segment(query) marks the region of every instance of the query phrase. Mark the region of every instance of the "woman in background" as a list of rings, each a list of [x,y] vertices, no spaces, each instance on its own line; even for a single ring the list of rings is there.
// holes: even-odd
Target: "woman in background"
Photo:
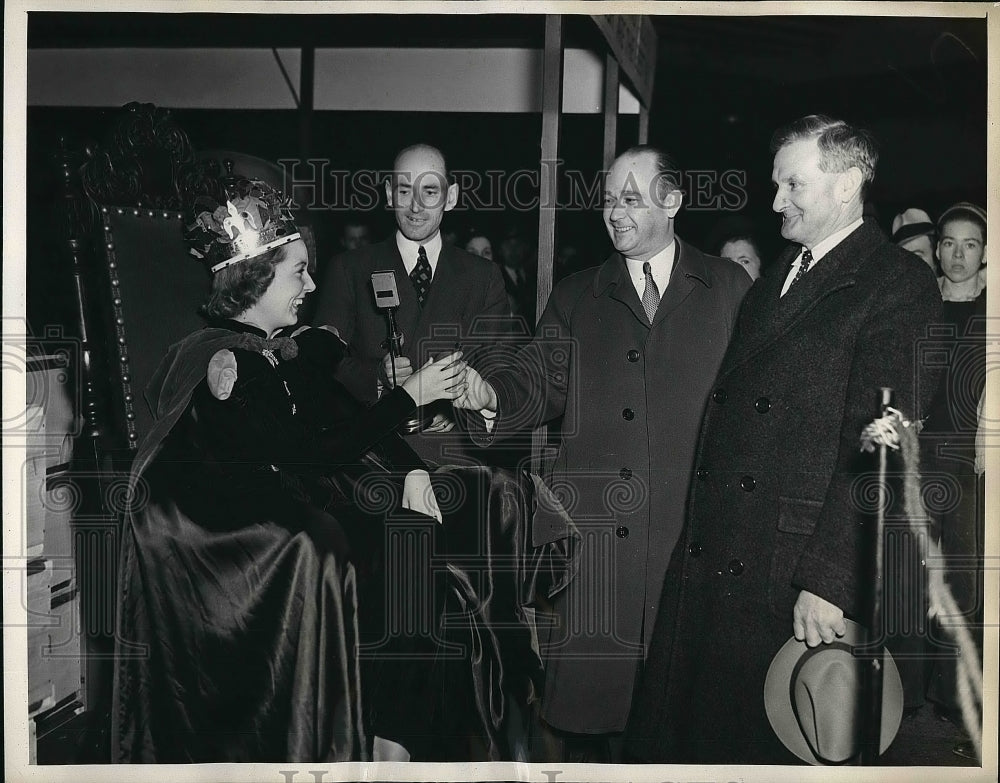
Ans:
[[[942,272],[938,280],[943,300],[942,321],[932,339],[944,349],[949,360],[921,432],[925,481],[945,490],[932,512],[946,562],[946,581],[975,638],[982,661],[983,568],[985,525],[985,487],[982,461],[977,462],[976,439],[981,423],[981,407],[986,381],[986,210],[974,204],[962,201],[945,210],[938,221],[937,258]],[[933,662],[928,696],[941,715],[962,727],[956,672],[957,661],[952,650],[938,647]],[[961,735],[954,749],[956,755],[977,759],[971,742]]]

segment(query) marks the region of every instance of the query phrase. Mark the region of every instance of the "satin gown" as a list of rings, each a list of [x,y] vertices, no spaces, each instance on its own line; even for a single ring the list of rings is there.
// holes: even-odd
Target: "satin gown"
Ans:
[[[404,744],[416,760],[504,759],[509,753],[506,742],[510,693],[526,700],[542,675],[526,608],[537,594],[555,594],[573,575],[573,538],[538,548],[531,546],[530,519],[563,511],[531,477],[485,468],[441,469],[432,478],[445,524],[399,508],[404,477],[411,469],[426,467],[395,430],[414,410],[414,402],[401,388],[388,393],[370,408],[359,403],[333,377],[347,349],[332,332],[312,328],[275,342],[245,324],[229,321],[190,336],[172,348],[146,392],[157,419],[134,460],[132,502],[123,527],[119,577],[118,635],[112,737],[115,762],[234,762],[366,760],[375,734]]]

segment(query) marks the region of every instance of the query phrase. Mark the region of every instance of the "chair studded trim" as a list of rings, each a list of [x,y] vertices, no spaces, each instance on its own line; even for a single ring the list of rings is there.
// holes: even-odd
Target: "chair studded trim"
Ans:
[[[167,260],[156,255],[168,255],[178,275],[192,282],[175,287],[162,285],[164,275],[151,275],[151,297],[169,299],[179,289],[199,291],[191,302],[173,301],[174,305],[191,309],[175,320],[187,331],[203,324],[196,312],[198,298],[207,295],[208,281],[203,271],[188,260],[182,237],[182,209],[189,200],[211,188],[219,166],[216,161],[197,161],[186,133],[175,123],[170,111],[148,104],[130,103],[123,108],[100,143],[88,145],[77,173],[86,212],[89,208],[92,262],[81,269],[78,286],[81,321],[88,345],[86,390],[95,398],[86,403],[91,434],[102,441],[101,449],[136,449],[151,421],[142,396],[153,365],[167,348],[147,335],[156,332],[179,338],[168,325],[156,322],[172,315],[164,302],[147,300],[141,282],[144,268],[165,267]],[[142,238],[147,231],[155,241],[145,254]],[[176,259],[170,239],[176,235]]]

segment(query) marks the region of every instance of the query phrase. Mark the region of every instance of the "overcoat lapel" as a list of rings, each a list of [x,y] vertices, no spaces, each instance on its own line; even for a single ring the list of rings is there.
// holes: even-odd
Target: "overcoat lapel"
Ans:
[[[648,321],[643,307],[629,275],[625,261],[621,255],[616,253],[600,268],[598,275],[599,282],[594,292],[599,295],[603,289],[612,286],[609,297],[624,304],[641,324],[648,328]]]
[[[674,261],[667,287],[662,296],[651,324],[654,328],[663,322],[693,291],[698,270],[693,269],[691,265],[690,250],[686,248],[680,239],[676,237],[675,242]]]
[[[772,275],[765,277],[764,286],[742,315],[736,340],[723,361],[720,377],[737,367],[751,360],[763,350],[786,335],[822,300],[838,291],[855,285],[857,272],[875,246],[880,231],[876,226],[865,223],[846,238],[819,261],[814,269],[810,271],[781,298],[780,293],[791,264],[802,249],[799,245],[792,246],[783,253]]]
[[[675,241],[674,262],[669,281],[655,313],[652,326],[656,327],[681,305],[694,289],[695,278],[704,278],[703,271],[697,268],[681,240],[678,237]],[[609,297],[626,305],[641,324],[649,327],[645,311],[631,279],[623,255],[615,253],[599,270],[595,291],[598,293],[612,283],[614,287]]]

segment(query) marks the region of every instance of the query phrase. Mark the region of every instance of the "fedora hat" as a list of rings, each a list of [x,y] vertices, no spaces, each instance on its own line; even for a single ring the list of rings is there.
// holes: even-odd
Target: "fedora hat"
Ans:
[[[847,633],[832,643],[810,648],[803,642],[790,637],[771,662],[764,686],[765,709],[773,730],[786,747],[801,759],[813,765],[841,764],[855,757],[861,749],[861,700],[863,660],[854,656],[854,647],[865,644],[865,633],[857,623],[847,620]],[[884,752],[892,742],[900,725],[903,709],[903,688],[896,664],[886,650],[884,655],[882,719],[879,752]]]
[[[922,235],[934,235],[935,227],[927,212],[916,208],[910,208],[895,216],[892,225],[892,242],[897,244]]]

